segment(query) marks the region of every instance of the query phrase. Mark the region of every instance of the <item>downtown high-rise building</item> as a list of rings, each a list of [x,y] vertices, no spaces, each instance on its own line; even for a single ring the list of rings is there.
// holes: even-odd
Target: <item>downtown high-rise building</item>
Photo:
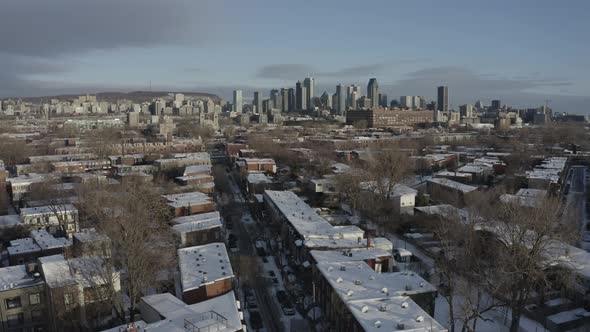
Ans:
[[[262,98],[259,92],[257,90],[255,93],[254,91],[253,106],[255,107],[255,111],[258,113],[262,113],[263,111],[262,102]]]
[[[382,94],[384,93],[380,94],[380,107],[385,108],[389,107],[388,106],[388,98],[387,94]]]
[[[307,110],[307,89],[299,80],[296,84],[295,93],[295,108],[298,112],[299,111]]]
[[[309,77],[304,79],[303,86],[307,89],[306,104],[306,108],[303,109],[312,109],[313,105],[312,104],[313,99],[315,96],[315,82],[314,78]]]
[[[332,107],[332,96],[325,91],[324,92],[320,97],[320,101],[324,109],[331,109]]]
[[[356,109],[357,101],[361,94],[361,90],[359,85],[352,84],[351,85],[347,87],[347,107],[350,109]]]
[[[295,110],[295,92],[294,88],[289,88],[288,91],[288,98],[287,102],[288,106],[288,112],[294,112]]]
[[[234,111],[238,113],[242,113],[243,108],[243,104],[242,91],[240,90],[234,90],[233,93],[233,105]]]
[[[336,92],[338,103],[336,110],[339,115],[345,115],[346,111],[346,91],[343,85],[342,84],[338,84],[336,88]]]
[[[286,88],[281,88],[281,104],[282,106],[281,111],[284,112],[289,112],[289,100],[288,89]]]
[[[470,104],[467,104],[459,106],[459,109],[461,117],[465,117],[469,118],[473,117],[473,106]]]
[[[281,110],[282,108],[282,102],[281,98],[280,91],[276,89],[274,89],[270,91],[270,99],[272,104],[271,108],[273,109],[277,109]]]
[[[448,99],[448,87],[446,86],[439,86],[437,89],[437,108],[434,114],[434,122],[440,122],[441,120],[441,113],[445,113],[448,112],[449,108]]]
[[[501,109],[501,101],[499,100],[492,100],[491,103],[491,109],[493,110],[497,110]]]
[[[378,83],[376,78],[371,78],[368,83],[367,88],[367,96],[370,100],[370,107],[373,108],[377,108],[379,105],[380,100],[379,99],[379,88]]]

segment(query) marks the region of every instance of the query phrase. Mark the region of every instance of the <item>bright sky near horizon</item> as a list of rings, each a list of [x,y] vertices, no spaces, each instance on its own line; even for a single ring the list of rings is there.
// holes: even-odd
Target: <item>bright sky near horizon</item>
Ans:
[[[368,79],[376,76],[383,92],[393,99],[403,95],[421,95],[434,99],[437,85],[448,85],[452,106],[481,99],[486,104],[493,98],[518,107],[537,107],[549,99],[554,110],[589,114],[590,96],[590,42],[589,2],[581,0],[559,2],[546,0],[453,1],[329,0],[272,1],[268,0],[165,0],[4,0],[0,13],[0,97],[49,95],[63,93],[146,90],[151,80],[153,90],[214,92],[228,99],[232,89],[243,88],[245,97],[255,90],[261,90],[266,97],[270,88],[290,87],[307,75],[316,77],[318,95],[325,91],[334,92],[336,84],[360,84],[365,92]]]

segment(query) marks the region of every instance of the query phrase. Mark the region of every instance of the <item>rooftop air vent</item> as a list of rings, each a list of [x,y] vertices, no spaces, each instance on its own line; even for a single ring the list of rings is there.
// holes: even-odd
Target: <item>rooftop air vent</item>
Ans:
[[[397,329],[400,330],[405,330],[405,325],[406,324],[399,322],[397,324]]]
[[[388,292],[388,288],[385,287],[381,289],[381,292],[385,294],[386,293]]]
[[[362,307],[361,311],[364,313],[368,312],[369,309],[368,306],[367,307],[366,305]]]
[[[355,280],[354,279],[354,284],[357,285],[361,285],[362,284],[361,280],[357,280],[359,279]]]
[[[387,310],[387,306],[383,304],[379,305],[379,311],[384,312],[388,311]]]
[[[407,308],[408,307],[408,303],[406,302],[402,302],[401,307],[403,308]]]
[[[422,322],[424,321],[424,317],[420,315],[420,317],[419,315],[416,319],[416,322]]]
[[[339,277],[336,281],[337,283],[341,283],[343,280],[343,279]]]
[[[377,320],[374,324],[374,325],[376,328],[380,328],[382,323],[380,322],[382,321]]]
[[[340,266],[340,271],[346,271],[346,267],[344,266]]]
[[[350,297],[355,293],[351,290],[350,290],[348,291],[347,292],[347,296]]]

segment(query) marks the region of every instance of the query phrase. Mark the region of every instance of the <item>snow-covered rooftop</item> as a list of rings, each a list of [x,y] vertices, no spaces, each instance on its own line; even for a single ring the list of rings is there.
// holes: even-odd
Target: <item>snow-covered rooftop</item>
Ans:
[[[172,227],[175,232],[180,233],[189,232],[213,228],[218,227],[222,227],[222,223],[221,218],[219,212],[213,212],[193,215],[176,218],[172,220],[172,223],[177,224]]]
[[[361,300],[348,302],[347,304],[350,311],[366,332],[377,331],[400,331],[425,332],[448,331],[446,329],[408,297],[402,296],[396,296],[386,298]]]
[[[77,208],[73,205],[68,203],[69,204],[58,204],[54,206],[41,206],[37,207],[25,208],[20,209],[21,216],[33,216],[52,215],[55,213],[61,214],[62,213],[77,212]]]
[[[34,275],[27,273],[25,265],[19,265],[2,268],[0,268],[0,291],[19,288],[29,287],[43,284],[44,282],[42,278],[35,278]]]
[[[247,177],[247,181],[250,183],[259,184],[268,184],[272,183],[272,179],[264,174],[265,173],[249,173]]]
[[[206,327],[208,324],[211,328],[210,331],[224,332],[234,332],[242,329],[241,317],[236,300],[234,292],[232,291],[228,293],[196,304],[188,305],[184,303],[169,293],[152,295],[143,297],[142,300],[148,306],[159,314],[163,319],[160,321],[149,323],[143,321],[137,322],[137,326],[142,326],[141,331],[168,332],[186,332],[191,325],[186,326],[187,322],[194,322],[201,327],[205,327],[204,330],[209,331]],[[123,325],[104,332],[117,332],[128,325]],[[220,315],[223,319],[218,319]]]
[[[234,277],[233,272],[228,255],[227,250],[224,243],[212,243],[204,245],[179,249],[178,252],[182,289],[184,291],[198,288],[204,285],[215,281]]]
[[[184,171],[183,176],[187,176],[191,174],[206,172],[210,172],[211,170],[211,166],[209,165],[194,165],[192,166],[187,166]]]
[[[371,248],[359,248],[344,250],[326,250],[328,251],[320,250],[312,250],[310,253],[311,255],[317,263],[326,262],[337,262],[358,261],[362,261],[379,258],[386,257],[392,257],[391,251],[387,251],[383,249],[370,247]]]
[[[461,183],[444,178],[432,178],[426,181],[434,183],[444,186],[458,190],[464,193],[466,193],[477,190],[477,187],[472,186]]]

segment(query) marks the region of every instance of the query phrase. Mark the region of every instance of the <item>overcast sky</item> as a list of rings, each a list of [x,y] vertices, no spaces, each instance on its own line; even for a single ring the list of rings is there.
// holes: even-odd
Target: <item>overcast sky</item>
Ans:
[[[590,41],[589,1],[510,0],[478,1],[309,0],[289,1],[254,0],[2,0],[0,17],[0,97],[49,95],[59,93],[79,93],[105,91],[128,91],[148,89],[150,80],[154,90],[215,92],[228,99],[233,88],[243,88],[246,96],[258,88],[266,96],[271,88],[290,87],[307,75],[316,77],[318,95],[327,90],[332,93],[337,83],[362,85],[364,94],[369,77],[376,77],[384,93],[394,98],[404,95],[421,95],[434,99],[436,85],[448,85],[451,104],[455,106],[480,99],[486,103],[495,98],[519,107],[542,105],[547,98],[555,110],[576,113],[590,113],[584,106],[590,104]]]

